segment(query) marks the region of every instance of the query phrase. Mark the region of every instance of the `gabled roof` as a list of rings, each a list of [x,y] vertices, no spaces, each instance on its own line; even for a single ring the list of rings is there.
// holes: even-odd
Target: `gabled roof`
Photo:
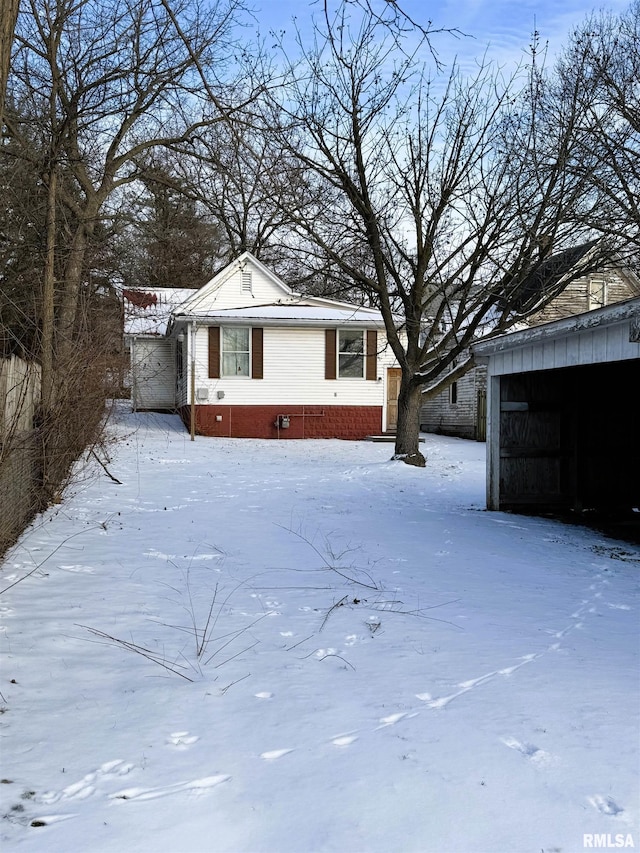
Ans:
[[[173,333],[183,324],[192,321],[202,324],[245,324],[336,327],[344,325],[365,328],[384,328],[383,317],[378,310],[322,297],[305,296],[294,291],[249,252],[244,252],[199,289],[156,288],[150,289],[139,288],[123,290],[124,318],[124,335],[129,336],[162,336]],[[267,300],[257,305],[250,294],[245,302],[239,297],[237,305],[229,304],[229,294],[218,300],[217,293],[232,277],[245,268],[248,263],[268,281]]]
[[[192,294],[191,298],[183,306],[185,314],[197,313],[199,304],[222,287],[234,274],[245,267],[248,263],[252,265],[264,275],[282,294],[282,299],[288,299],[296,295],[283,281],[249,252],[245,251],[218,273],[209,281]]]
[[[258,322],[262,325],[315,325],[335,326],[344,324],[380,327],[384,325],[382,316],[378,310],[322,297],[306,296],[294,291],[249,252],[244,252],[189,298],[173,312],[172,327],[190,321],[213,324],[223,322],[235,324]],[[244,271],[248,265],[258,272],[262,281],[259,290],[262,301],[258,302],[254,293],[244,295],[232,289],[231,304],[228,290],[223,295],[222,288],[240,271]]]
[[[536,308],[541,299],[548,301],[561,293],[567,285],[570,274],[576,272],[576,268],[584,267],[591,251],[599,241],[595,240],[562,250],[547,257],[539,263],[533,265],[521,281],[507,284],[504,300],[513,310],[521,314],[528,313]]]

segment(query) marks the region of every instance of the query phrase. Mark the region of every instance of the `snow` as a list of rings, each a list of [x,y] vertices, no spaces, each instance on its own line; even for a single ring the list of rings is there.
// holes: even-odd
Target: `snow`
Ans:
[[[281,322],[288,323],[302,320],[315,323],[360,323],[369,325],[383,325],[382,315],[376,310],[344,304],[340,307],[330,304],[323,304],[316,300],[321,304],[287,303],[229,308],[206,312],[203,316],[210,320],[226,320],[230,319],[247,320],[259,320],[269,322]],[[176,310],[177,319],[183,319],[183,312]]]
[[[484,511],[484,444],[428,435],[421,447],[429,459],[424,470],[389,460],[393,445],[371,442],[198,439],[192,443],[177,416],[121,412],[111,427],[111,481],[98,465],[84,467],[63,502],[39,517],[7,556],[0,575],[2,629],[0,839],[3,849],[28,853],[305,853],[312,851],[387,853],[569,853],[602,843],[640,848],[638,780],[638,605],[640,549],[589,530],[540,519]]]
[[[172,314],[188,299],[196,292],[193,288],[154,288],[149,290],[141,289],[123,291],[124,331],[125,336],[136,336],[147,335],[161,337],[165,337]],[[142,297],[148,297],[150,303],[145,306],[135,304],[130,298],[130,294],[138,294]]]

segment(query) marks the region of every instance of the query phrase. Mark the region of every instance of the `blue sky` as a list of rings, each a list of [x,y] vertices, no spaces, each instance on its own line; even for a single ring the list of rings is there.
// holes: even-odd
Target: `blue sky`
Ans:
[[[482,55],[488,47],[490,57],[502,63],[517,62],[529,44],[534,28],[538,30],[542,40],[548,42],[551,57],[567,42],[568,33],[594,10],[607,9],[618,13],[629,7],[627,0],[610,0],[604,3],[587,0],[437,0],[433,3],[422,0],[400,0],[400,4],[417,20],[425,21],[431,19],[435,27],[455,27],[468,34],[469,38],[456,39],[448,35],[434,36],[434,46],[443,60],[448,63],[456,56],[463,66]],[[292,18],[296,18],[302,32],[309,28],[312,13],[320,9],[320,3],[307,0],[257,0],[254,6],[259,29],[265,35],[271,30],[286,30],[288,35],[293,33]]]

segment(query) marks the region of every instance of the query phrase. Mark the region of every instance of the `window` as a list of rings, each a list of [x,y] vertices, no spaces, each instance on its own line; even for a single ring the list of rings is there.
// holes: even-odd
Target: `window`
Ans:
[[[185,373],[184,368],[184,343],[179,336],[176,345],[176,368],[177,380],[180,381],[184,378]]]
[[[458,391],[457,382],[455,381],[450,384],[450,402],[452,405],[456,405],[458,401]]]
[[[588,285],[589,289],[589,297],[588,299],[589,311],[603,306],[607,304],[607,284],[605,276],[601,274],[595,274],[589,277]]]
[[[249,376],[253,379],[263,379],[263,329],[258,327],[250,328],[222,328],[212,325],[208,330],[208,375],[210,379],[218,379],[222,376]]]
[[[341,378],[362,378],[364,374],[365,353],[364,344],[364,335],[362,331],[357,330],[341,329],[338,336],[338,376]]]
[[[222,376],[250,376],[250,340],[248,328],[222,328]]]

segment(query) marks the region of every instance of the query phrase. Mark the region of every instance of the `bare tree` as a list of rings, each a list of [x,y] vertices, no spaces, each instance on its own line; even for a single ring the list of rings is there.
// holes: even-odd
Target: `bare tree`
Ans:
[[[635,0],[623,14],[601,13],[589,17],[572,35],[564,54],[558,62],[555,76],[547,94],[549,101],[555,101],[562,110],[568,93],[579,86],[584,158],[577,158],[574,166],[591,185],[592,208],[587,212],[590,224],[602,233],[615,234],[622,227],[637,258],[640,247],[640,92],[637,85],[640,75],[640,1]],[[598,158],[597,168],[593,168],[594,154]]]
[[[305,183],[301,178],[299,163],[280,142],[260,125],[255,108],[233,115],[230,121],[217,124],[201,131],[188,145],[177,148],[172,173],[185,194],[198,208],[202,217],[218,227],[220,238],[216,260],[220,268],[245,251],[249,251],[295,285],[301,285],[297,260],[300,248],[298,238],[294,247],[291,240],[292,220],[302,204],[301,196]]]
[[[296,228],[314,248],[316,266],[352,283],[383,315],[388,340],[402,371],[395,456],[411,464],[425,465],[419,446],[419,412],[425,390],[436,393],[471,367],[469,360],[454,365],[478,334],[495,334],[543,305],[556,294],[545,289],[536,274],[552,247],[560,249],[586,240],[593,235],[577,213],[584,201],[583,177],[567,167],[580,152],[577,92],[563,116],[551,111],[544,102],[545,74],[537,67],[536,44],[530,64],[507,80],[484,61],[473,78],[465,80],[455,67],[446,79],[429,75],[420,60],[436,35],[427,27],[417,27],[396,3],[340,2],[333,12],[326,0],[311,49],[300,44],[300,60],[292,65],[289,85],[272,108],[269,125],[280,128],[279,141],[299,161],[307,178],[305,205],[296,219]]]
[[[80,367],[84,366],[97,331],[87,311],[90,294],[96,295],[90,268],[107,210],[138,176],[138,165],[149,153],[186,140],[195,132],[225,118],[253,98],[263,81],[252,83],[249,52],[236,40],[236,26],[244,11],[243,0],[222,0],[209,4],[193,0],[138,0],[116,5],[106,0],[24,0],[18,17],[8,88],[9,95],[5,121],[14,156],[25,159],[43,190],[46,237],[39,300],[40,348],[35,355],[42,363],[42,407],[43,446],[61,440],[66,424],[59,407],[77,405]],[[99,389],[102,384],[87,374],[87,381]]]
[[[177,0],[170,14],[155,0],[139,0],[116,8],[99,0],[29,0],[29,8],[18,22],[17,35],[20,51],[14,62],[13,85],[23,101],[32,104],[31,114],[42,119],[51,146],[44,176],[50,190],[71,212],[76,222],[65,249],[65,262],[60,289],[56,296],[56,354],[61,357],[72,344],[86,250],[107,198],[136,178],[136,161],[146,152],[188,137],[192,133],[230,113],[235,100],[252,96],[239,90],[238,80],[221,78],[219,69],[231,65],[234,50],[233,27],[242,8],[238,0],[217,3],[205,10],[186,0]],[[67,172],[74,191],[56,181],[61,168]],[[17,139],[22,132],[18,120],[11,129]],[[207,91],[203,92],[201,74],[208,73]]]

